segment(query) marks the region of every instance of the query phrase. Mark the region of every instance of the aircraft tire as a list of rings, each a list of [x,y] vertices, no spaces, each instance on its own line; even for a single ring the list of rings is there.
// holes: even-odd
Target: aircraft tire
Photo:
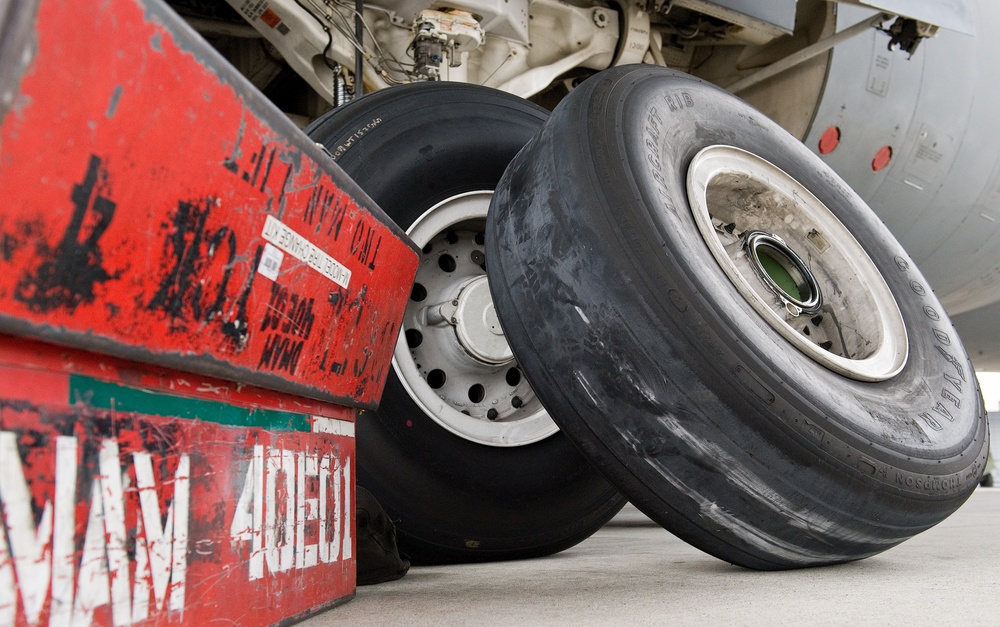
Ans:
[[[514,364],[483,365],[457,349],[455,329],[446,324],[430,325],[420,312],[424,306],[448,300],[462,283],[480,281],[480,293],[486,295],[481,240],[490,195],[507,164],[547,118],[547,111],[526,101],[495,90],[455,83],[423,83],[377,91],[323,116],[306,129],[377,204],[425,249],[394,360],[378,411],[361,413],[357,422],[358,483],[371,491],[395,523],[401,552],[417,564],[453,563],[537,557],[561,551],[587,538],[624,506],[624,498],[599,474],[553,424]],[[446,377],[446,386],[432,389],[427,380]],[[421,336],[421,345],[414,347],[414,331]],[[486,416],[499,407],[495,420]],[[459,390],[447,387],[454,380]]]
[[[560,103],[542,129],[509,166],[494,195],[487,226],[487,248],[494,301],[515,355],[557,424],[640,510],[685,541],[723,560],[754,569],[772,570],[844,562],[874,555],[940,522],[966,500],[978,483],[987,457],[988,429],[975,375],[958,336],[922,275],[877,217],[818,157],[748,104],[698,79],[661,68],[632,66],[604,71],[585,82]]]

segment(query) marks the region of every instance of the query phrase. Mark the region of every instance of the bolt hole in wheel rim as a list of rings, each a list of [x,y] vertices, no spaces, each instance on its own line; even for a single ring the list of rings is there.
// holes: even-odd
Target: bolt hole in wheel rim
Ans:
[[[890,289],[867,253],[839,219],[801,184],[773,164],[749,152],[731,146],[712,146],[702,149],[692,161],[687,174],[687,194],[697,226],[710,251],[742,296],[780,335],[815,362],[839,374],[861,381],[882,381],[897,375],[906,363],[908,348],[905,325]]]
[[[405,389],[421,410],[448,431],[476,443],[499,447],[522,446],[539,441],[559,431],[519,370],[499,324],[486,281],[483,234],[492,191],[478,191],[453,196],[427,210],[408,228],[408,235],[423,251],[392,364]]]

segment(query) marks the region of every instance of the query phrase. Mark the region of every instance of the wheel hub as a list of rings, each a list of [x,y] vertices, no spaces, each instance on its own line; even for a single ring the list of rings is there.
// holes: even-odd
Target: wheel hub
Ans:
[[[778,236],[761,231],[753,231],[745,235],[743,248],[747,255],[752,268],[760,279],[785,305],[787,311],[794,316],[817,313],[821,308],[823,303],[822,292],[814,275],[802,259]]]
[[[474,279],[463,287],[457,299],[454,320],[455,330],[459,343],[472,357],[486,364],[499,365],[513,361],[513,354],[507,342],[500,324],[489,290],[487,278],[484,274]]]
[[[484,237],[485,218],[492,192],[471,192],[451,197],[430,208],[407,229],[410,237],[422,250],[421,261],[403,321],[403,330],[394,353],[393,366],[403,386],[420,409],[446,430],[475,443],[498,447],[523,446],[544,439],[558,431],[518,367],[497,317],[485,272]]]
[[[894,297],[877,266],[835,213],[794,178],[771,163],[747,151],[728,146],[708,146],[695,156],[687,172],[688,197],[697,227],[711,253],[742,297],[786,340],[818,364],[840,374],[862,381],[884,381],[900,373],[908,358],[907,331]]]

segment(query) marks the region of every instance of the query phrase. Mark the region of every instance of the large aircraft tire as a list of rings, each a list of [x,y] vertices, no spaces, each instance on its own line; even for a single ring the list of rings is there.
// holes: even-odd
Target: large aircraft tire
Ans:
[[[922,275],[877,217],[819,158],[749,105],[700,80],[661,68],[634,66],[601,72],[571,93],[508,168],[494,195],[486,234],[494,301],[514,353],[554,420],[634,505],[671,532],[718,558],[750,568],[770,570],[843,562],[874,555],[938,523],[960,506],[977,486],[987,456],[987,422],[975,375],[956,333]]]
[[[393,88],[368,95],[320,118],[306,130],[313,139],[323,144],[349,176],[425,250],[379,411],[360,414],[357,423],[358,483],[372,492],[396,525],[401,551],[417,564],[466,562],[535,557],[561,551],[587,538],[624,506],[624,498],[593,468],[549,418],[510,355],[498,326],[484,333],[483,321],[492,308],[486,283],[482,241],[490,195],[506,166],[547,117],[546,111],[526,101],[494,90],[454,83],[426,83]]]

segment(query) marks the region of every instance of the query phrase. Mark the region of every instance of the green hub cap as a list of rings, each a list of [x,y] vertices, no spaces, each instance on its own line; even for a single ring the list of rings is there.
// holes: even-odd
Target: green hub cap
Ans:
[[[761,231],[752,231],[744,235],[744,247],[752,267],[759,277],[771,291],[785,303],[786,308],[793,316],[818,313],[822,306],[822,293],[817,281],[808,267],[794,251],[790,249],[780,237]]]

